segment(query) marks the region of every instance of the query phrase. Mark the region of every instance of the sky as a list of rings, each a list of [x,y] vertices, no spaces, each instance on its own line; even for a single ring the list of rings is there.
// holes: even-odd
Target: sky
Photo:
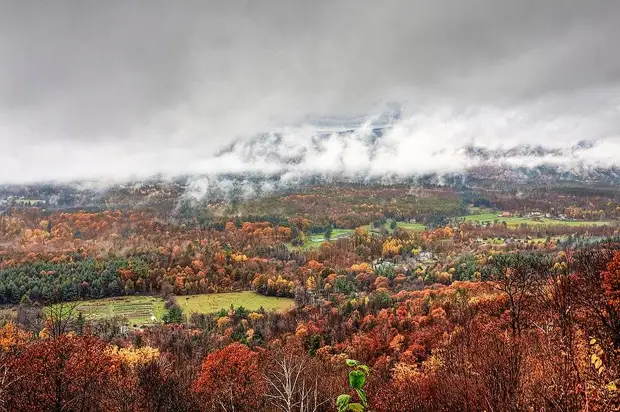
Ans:
[[[521,156],[501,160],[528,167],[547,162],[567,166],[607,166],[620,164],[620,53],[616,52],[620,31],[620,3],[606,0],[528,0],[302,1],[280,0],[246,1],[68,1],[0,0],[0,184],[101,179],[122,180],[162,175],[262,172],[373,174],[396,173],[404,175],[462,170],[477,163],[466,155],[464,147],[507,148],[525,144],[563,149],[562,155],[544,159]],[[368,120],[351,134],[316,138],[321,128],[312,119],[327,118]],[[372,119],[397,102],[403,113],[378,143],[372,139]],[[583,140],[594,143],[578,151],[567,150]],[[257,140],[255,135],[276,130],[281,134]]]

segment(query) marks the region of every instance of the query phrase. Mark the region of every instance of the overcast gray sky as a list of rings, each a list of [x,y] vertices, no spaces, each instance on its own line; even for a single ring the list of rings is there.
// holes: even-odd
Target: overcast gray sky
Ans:
[[[302,171],[347,169],[382,171],[398,165],[410,173],[468,166],[458,149],[465,144],[510,145],[523,142],[562,147],[584,139],[603,143],[576,160],[611,164],[620,159],[620,81],[620,2],[605,0],[567,0],[289,1],[61,1],[0,0],[0,182],[110,178],[167,174],[255,170],[269,166],[267,157],[257,161],[239,144],[232,158],[213,160],[213,154],[237,139],[274,128],[297,126],[310,116],[352,116],[376,114],[389,102],[401,102],[405,109],[402,123],[384,144],[385,159],[369,154],[364,134],[344,143],[336,139],[315,153],[309,144],[313,132],[307,128],[288,128],[285,142],[274,149],[289,153],[298,151],[307,156]],[[411,169],[409,155],[426,158]]]

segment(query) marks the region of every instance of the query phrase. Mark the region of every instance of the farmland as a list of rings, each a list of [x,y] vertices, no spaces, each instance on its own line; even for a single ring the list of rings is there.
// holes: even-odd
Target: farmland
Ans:
[[[84,301],[76,309],[82,312],[88,320],[103,319],[117,316],[125,318],[132,324],[153,324],[151,316],[155,316],[156,322],[160,322],[165,311],[164,302],[160,297],[148,296],[128,296]],[[236,307],[242,306],[247,309],[252,311],[260,309],[280,311],[285,310],[293,306],[295,300],[286,298],[264,296],[250,291],[239,292],[182,296],[177,297],[177,302],[186,314],[195,313],[211,313],[228,308],[232,305]]]
[[[526,224],[531,226],[542,225],[557,225],[574,227],[593,226],[601,226],[611,224],[607,221],[580,221],[562,220],[542,217],[540,218],[524,218],[515,216],[505,217],[498,216],[498,213],[491,213],[480,213],[463,216],[459,218],[462,221],[471,223],[476,222],[481,224],[486,223],[491,223],[496,222],[500,223],[505,221],[508,226],[518,226],[522,224]]]
[[[89,300],[82,302],[76,309],[84,314],[86,318],[92,320],[116,317],[126,318],[130,324],[145,324],[152,323],[152,315],[159,322],[165,312],[163,300],[159,297],[147,296],[127,296],[125,297],[119,297],[103,299]]]

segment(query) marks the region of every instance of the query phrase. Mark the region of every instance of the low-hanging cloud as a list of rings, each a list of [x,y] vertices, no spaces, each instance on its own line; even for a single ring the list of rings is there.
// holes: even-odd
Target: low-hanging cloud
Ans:
[[[158,175],[247,173],[280,173],[292,181],[305,174],[336,174],[340,176],[410,175],[459,171],[486,162],[471,154],[471,147],[483,147],[508,165],[527,166],[550,164],[563,167],[616,166],[620,161],[620,57],[615,44],[620,35],[620,6],[614,2],[565,0],[505,2],[489,0],[386,2],[358,1],[150,2],[115,1],[77,4],[73,2],[37,2],[28,0],[4,5],[0,20],[0,183],[141,178]],[[403,114],[377,137],[371,120],[391,102],[399,102]],[[363,119],[348,133],[327,132],[315,119]],[[543,155],[511,150],[525,145],[546,147],[551,152]]]

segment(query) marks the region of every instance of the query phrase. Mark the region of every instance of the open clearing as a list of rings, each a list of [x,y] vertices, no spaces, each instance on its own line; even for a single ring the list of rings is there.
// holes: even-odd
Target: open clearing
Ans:
[[[412,231],[416,232],[418,231],[422,231],[426,230],[426,226],[418,223],[400,222],[397,221],[397,227],[404,230]],[[372,224],[364,226],[369,231],[375,232],[379,232],[379,229],[374,227],[373,228]],[[393,231],[390,228],[391,220],[388,220],[384,225],[385,229],[390,233]]]
[[[289,298],[266,296],[249,291],[237,292],[181,296],[177,296],[177,302],[187,314],[194,312],[201,313],[211,313],[219,311],[221,309],[227,309],[232,305],[235,307],[243,306],[246,310],[255,311],[262,307],[268,311],[282,311],[290,309],[294,306],[294,300]]]
[[[522,224],[525,224],[533,226],[540,225],[557,225],[577,227],[578,226],[596,226],[609,225],[611,222],[601,221],[567,221],[550,218],[536,218],[506,217],[498,217],[498,213],[484,213],[480,214],[474,214],[460,217],[467,222],[475,222],[484,223],[497,221],[498,223],[505,222],[510,226],[518,226]]]
[[[314,250],[319,248],[322,243],[327,242],[324,233],[309,235],[303,246],[293,246],[290,242],[286,244],[289,250],[304,251]],[[334,241],[340,238],[345,238],[350,236],[353,230],[349,229],[333,229],[331,236],[330,241]]]
[[[117,316],[127,318],[130,324],[148,324],[153,323],[152,316],[155,316],[156,321],[160,321],[165,312],[164,307],[164,302],[161,297],[145,296],[126,296],[110,298],[82,301],[76,309],[82,312],[87,319],[98,319],[109,318]]]
[[[422,224],[417,223],[397,222],[397,227],[401,228],[405,230],[414,231],[422,231],[426,230],[426,226]]]
[[[354,231],[350,229],[333,229],[331,235],[330,240],[333,240],[344,237],[347,237]],[[315,243],[321,243],[327,241],[325,237],[324,233],[320,234],[309,235],[309,241]]]
[[[155,316],[155,322],[160,322],[162,317],[165,312],[163,299],[159,297],[147,296],[126,296],[112,298],[89,300],[80,303],[77,309],[85,314],[87,319],[101,319],[116,316],[127,318],[130,324],[149,324],[153,323],[151,316]],[[224,309],[228,309],[232,304],[235,308],[241,306],[252,311],[260,309],[280,311],[286,310],[294,306],[294,299],[264,296],[250,291],[223,293],[192,295],[182,295],[176,297],[179,305],[188,316],[191,312],[202,313],[212,313]]]
[[[295,246],[288,242],[287,246],[289,250],[302,251],[310,251],[318,249],[322,243],[327,241],[323,233],[319,234],[309,235],[304,245],[302,246]],[[398,229],[399,228],[413,232],[426,230],[426,226],[422,224],[405,222],[397,222]],[[351,229],[333,229],[330,241],[334,241],[340,238],[345,238],[350,236],[354,231]],[[370,225],[365,225],[364,228],[370,232],[378,233],[380,231],[376,228],[374,228]],[[391,220],[389,220],[383,225],[389,234],[391,231],[390,226]]]

